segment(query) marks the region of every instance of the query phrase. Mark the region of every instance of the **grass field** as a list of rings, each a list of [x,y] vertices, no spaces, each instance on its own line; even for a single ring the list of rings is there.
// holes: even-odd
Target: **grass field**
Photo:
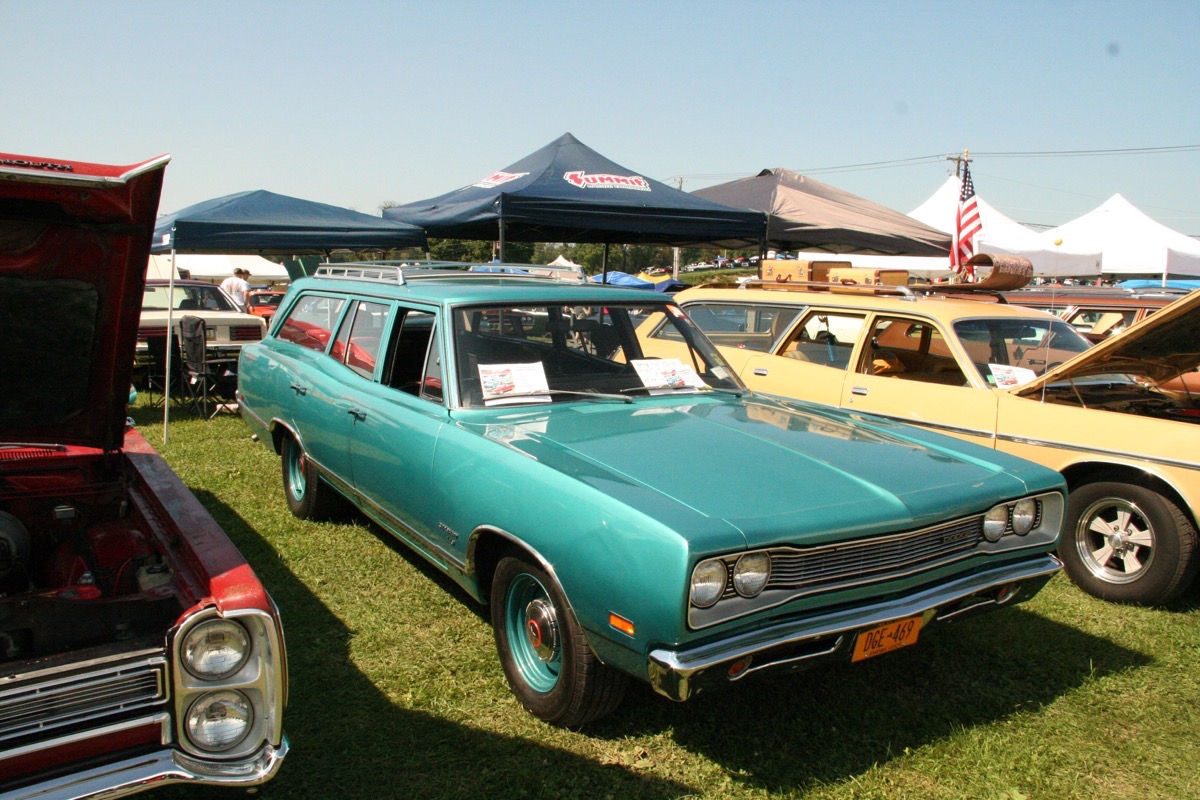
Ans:
[[[677,705],[636,684],[616,713],[579,733],[555,729],[526,714],[509,692],[496,656],[485,611],[380,530],[364,521],[313,525],[290,517],[281,493],[278,458],[231,415],[208,422],[180,415],[163,446],[161,411],[133,409],[142,431],[240,546],[282,609],[290,665],[290,700],[285,722],[293,750],[266,795],[290,798],[731,798],[1070,800],[1199,798],[1200,606],[1194,599],[1170,611],[1104,605],[1080,593],[1060,574],[1032,603],[930,631],[916,646],[857,666],[845,665],[770,677]],[[230,797],[225,789],[166,790],[159,797]]]

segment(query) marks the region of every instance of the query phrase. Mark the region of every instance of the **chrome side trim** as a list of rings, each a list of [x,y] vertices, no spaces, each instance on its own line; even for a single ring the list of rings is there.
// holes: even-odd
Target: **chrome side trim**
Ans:
[[[916,419],[855,408],[851,406],[844,406],[843,410],[853,413],[872,416],[903,424],[912,425],[926,429],[953,434],[958,433],[983,438],[994,441],[997,437],[994,431],[987,429],[976,429],[939,423],[921,419]]]
[[[1011,435],[997,435],[997,440],[1023,445],[1053,448],[1107,458],[1119,458],[1187,469],[1200,470],[1200,462],[1145,455],[1113,450],[1105,450],[1084,446],[1047,440],[1040,440]]]
[[[253,755],[236,761],[222,762],[192,759],[174,750],[164,750],[44,781],[0,794],[0,800],[108,800],[140,792],[153,787],[186,783],[240,787],[253,787],[265,782],[275,775],[290,748],[285,737],[279,747],[266,746]]]

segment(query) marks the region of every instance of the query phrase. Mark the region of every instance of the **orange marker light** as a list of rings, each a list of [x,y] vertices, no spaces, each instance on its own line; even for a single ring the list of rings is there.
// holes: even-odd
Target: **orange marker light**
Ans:
[[[623,633],[629,636],[635,636],[635,627],[632,622],[614,613],[610,612],[609,617],[609,622],[610,626]]]

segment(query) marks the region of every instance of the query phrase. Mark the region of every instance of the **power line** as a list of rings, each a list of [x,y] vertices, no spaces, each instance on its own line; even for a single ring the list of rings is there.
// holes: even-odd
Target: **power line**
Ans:
[[[1200,144],[1150,147],[1049,151],[973,151],[973,157],[1001,158],[1030,158],[1150,155],[1200,151]],[[810,168],[798,170],[802,174],[812,174],[859,171],[894,168],[925,163],[939,163],[948,157],[955,157],[941,153],[909,158]],[[731,179],[745,177],[744,173],[724,174],[691,174],[671,177],[670,181]]]

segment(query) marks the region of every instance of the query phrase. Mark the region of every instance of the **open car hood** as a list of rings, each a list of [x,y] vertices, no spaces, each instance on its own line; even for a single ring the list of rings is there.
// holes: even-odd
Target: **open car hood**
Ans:
[[[1036,380],[1011,391],[1020,396],[1037,395],[1045,385],[1103,374],[1126,373],[1142,378],[1156,386],[1160,386],[1200,367],[1200,291],[1194,291],[1119,334],[1109,338],[1059,366],[1046,372]]]
[[[131,166],[111,166],[0,153],[0,377],[0,443],[68,444],[117,450],[123,439],[146,266],[167,155]]]

